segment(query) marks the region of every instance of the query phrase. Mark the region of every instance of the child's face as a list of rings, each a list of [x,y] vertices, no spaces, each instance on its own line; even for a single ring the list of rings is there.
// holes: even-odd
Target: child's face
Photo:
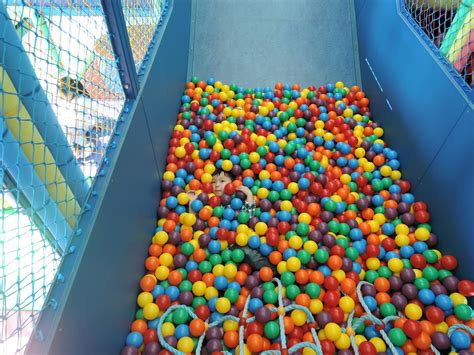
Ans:
[[[217,196],[221,197],[224,193],[224,189],[225,185],[232,182],[230,178],[223,172],[221,172],[215,175],[214,174],[212,181],[214,192]]]

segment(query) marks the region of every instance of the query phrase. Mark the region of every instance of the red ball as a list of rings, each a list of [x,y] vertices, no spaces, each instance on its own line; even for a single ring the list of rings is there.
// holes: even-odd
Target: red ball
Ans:
[[[449,270],[453,270],[457,267],[458,263],[457,259],[453,256],[449,255],[446,255],[441,258],[441,264],[443,268]]]
[[[148,329],[144,332],[143,336],[143,340],[144,344],[147,344],[151,342],[157,342],[158,340],[157,332],[156,329]]]
[[[424,210],[420,210],[420,211],[415,212],[415,218],[417,222],[422,223],[426,223],[430,220],[430,216],[429,212],[428,212]]]
[[[438,324],[443,321],[444,321],[445,317],[444,313],[441,309],[436,306],[430,306],[425,309],[426,318],[434,324]]]
[[[421,334],[422,330],[421,325],[416,321],[409,319],[403,324],[402,331],[408,336],[412,338],[415,338]]]
[[[325,339],[326,340],[321,340],[321,347],[324,354],[334,354],[336,351],[335,345],[329,340]],[[363,354],[365,354],[364,352]],[[374,348],[375,350],[375,347]]]
[[[369,355],[376,355],[377,353],[375,346],[370,342],[368,341],[364,341],[359,344],[359,350],[360,354]]]
[[[236,191],[236,187],[231,183],[227,183],[229,184],[226,184],[224,188],[224,192],[228,195],[233,195]]]
[[[246,330],[248,335],[252,334],[256,334],[263,335],[264,327],[264,326],[262,323],[255,321],[252,322],[247,325],[247,326]]]
[[[208,306],[206,305],[199,305],[194,311],[195,313],[200,319],[205,320],[209,318],[210,316],[210,310]]]
[[[344,313],[340,307],[334,307],[328,310],[331,316],[333,322],[337,323],[338,324],[342,323],[344,320]]]
[[[410,262],[413,267],[416,268],[421,269],[425,268],[427,264],[426,259],[422,254],[413,254],[410,258]]]
[[[155,302],[158,306],[160,310],[165,311],[169,308],[171,304],[171,300],[169,296],[165,294],[161,294],[163,295],[158,296]]]
[[[380,255],[380,250],[379,246],[373,244],[369,244],[366,248],[365,254],[366,252],[367,257],[378,257],[379,253]]]
[[[474,282],[473,282],[469,280],[460,280],[457,286],[460,293],[467,297],[471,297],[474,296]]]
[[[188,276],[188,280],[193,283],[194,283],[201,280],[202,279],[202,275],[201,271],[200,271],[196,269],[189,271]]]

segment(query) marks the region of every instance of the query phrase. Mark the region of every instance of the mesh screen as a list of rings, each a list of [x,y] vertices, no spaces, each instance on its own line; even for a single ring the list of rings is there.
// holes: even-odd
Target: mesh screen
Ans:
[[[441,52],[460,74],[464,79],[468,85],[472,87],[473,83],[474,59],[474,2],[470,0],[404,0],[404,7],[433,43],[439,48]]]

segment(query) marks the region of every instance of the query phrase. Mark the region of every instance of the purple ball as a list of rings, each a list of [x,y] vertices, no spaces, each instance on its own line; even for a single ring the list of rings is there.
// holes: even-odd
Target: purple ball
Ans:
[[[349,272],[351,271],[353,267],[353,263],[352,260],[346,257],[343,257],[342,271],[343,270],[345,272]]]
[[[416,286],[412,284],[408,283],[407,283],[403,285],[401,291],[403,294],[405,296],[410,300],[417,298],[418,292],[418,290]]]
[[[459,282],[459,279],[453,275],[451,275],[443,279],[442,283],[446,288],[448,291],[453,292],[457,291],[457,286]]]
[[[326,324],[331,322],[332,320],[332,318],[329,312],[323,311],[316,315],[316,321],[318,325],[319,328],[323,328]]]
[[[144,355],[158,355],[161,350],[161,345],[157,342],[151,342],[147,344],[144,349]]]
[[[400,311],[404,309],[408,302],[406,297],[401,293],[399,292],[394,292],[391,299],[391,303]]]
[[[209,197],[207,193],[202,192],[202,193],[199,194],[197,198],[202,202],[204,203],[202,204],[207,204],[209,200]]]
[[[185,267],[187,262],[187,258],[185,255],[181,254],[176,254],[173,259],[174,266],[177,268],[181,268]]]
[[[404,213],[401,218],[402,222],[408,226],[410,226],[414,224],[415,222],[415,216],[413,214],[409,213]]]
[[[415,278],[415,273],[412,269],[404,268],[400,271],[400,277],[403,282],[407,283],[412,282]]]
[[[431,248],[436,246],[438,242],[438,238],[436,234],[432,233],[430,233],[430,237],[429,238],[426,242],[429,247],[431,247]]]
[[[177,338],[174,336],[166,336],[164,339],[166,343],[167,343],[171,346],[175,348],[176,348],[177,344]]]
[[[168,242],[172,244],[177,245],[181,243],[181,238],[180,233],[175,230],[175,231],[170,232],[168,235]]]
[[[187,164],[186,162],[185,169],[189,174],[193,173],[196,169],[196,165],[192,162],[188,162]]]
[[[220,340],[213,338],[208,341],[206,345],[206,348],[209,353],[217,352],[222,350],[222,345],[220,341]]]
[[[323,237],[322,233],[318,230],[313,230],[315,231],[310,232],[309,237],[309,239],[317,243],[319,243],[321,242]]]
[[[242,173],[242,169],[240,165],[233,165],[232,170],[231,168],[231,173],[235,176],[240,176]]]
[[[430,287],[434,294],[437,295],[443,294],[447,294],[448,292],[446,288],[446,287],[441,284],[432,284]]]
[[[183,291],[185,292],[181,292],[179,296],[179,300],[180,304],[183,304],[188,306],[191,305],[194,297],[191,291]]]
[[[168,180],[162,180],[162,189],[165,191],[170,191],[173,186],[173,182]]]
[[[122,349],[121,354],[122,355],[137,355],[138,353],[138,349],[132,346],[126,346]]]
[[[276,217],[272,217],[267,223],[268,227],[273,228],[277,227],[279,222],[279,221]]]
[[[202,219],[198,218],[197,217],[195,224],[193,225],[193,229],[199,231],[201,231],[205,229],[206,228],[206,224],[205,223]]]
[[[333,218],[333,213],[329,211],[322,211],[320,215],[320,217],[324,222],[328,222],[332,220]]]
[[[259,281],[258,277],[254,276],[255,275],[251,275],[249,276],[248,276],[245,282],[245,287],[249,290],[251,290],[259,285]]]
[[[445,333],[440,332],[436,331],[431,336],[432,343],[437,349],[442,350],[446,350],[450,349],[451,345],[450,339],[448,335]]]
[[[384,214],[386,218],[391,220],[395,219],[398,215],[398,213],[396,209],[394,208],[386,208],[384,212]]]
[[[211,238],[208,234],[204,233],[199,238],[199,242],[200,246],[204,248],[207,247],[211,240]]]
[[[173,185],[171,189],[171,193],[173,196],[177,196],[180,193],[185,191],[181,188],[181,187],[177,185]]]
[[[158,216],[161,218],[166,218],[167,214],[168,216],[169,210],[166,206],[160,206],[158,210]]]
[[[272,207],[272,202],[267,199],[263,199],[259,201],[259,206],[262,211],[269,211]]]
[[[228,314],[232,316],[238,317],[239,313],[239,309],[234,305],[232,305],[230,310],[229,310]]]
[[[392,290],[396,291],[400,290],[403,284],[403,281],[398,277],[393,275],[389,277],[390,286]]]
[[[261,299],[263,297],[264,291],[261,287],[254,287],[251,292],[251,297],[253,298],[257,298]]]
[[[375,297],[377,293],[377,292],[374,286],[372,285],[368,285],[366,284],[361,287],[362,294],[365,296],[370,296]]]
[[[409,204],[405,202],[400,202],[398,205],[398,212],[404,214],[402,213],[406,213],[410,211],[410,204]]]
[[[232,199],[232,197],[230,195],[224,194],[221,197],[221,203],[224,207],[225,206],[229,205]]]
[[[256,310],[255,315],[256,320],[261,323],[264,324],[270,321],[271,316],[271,312],[268,307],[261,307]]]
[[[325,234],[323,237],[323,244],[328,247],[330,248],[336,244],[336,239],[333,235],[329,234]]]
[[[208,340],[213,339],[221,339],[223,335],[222,330],[221,328],[216,327],[212,327],[211,329],[210,327],[206,333],[206,337]]]

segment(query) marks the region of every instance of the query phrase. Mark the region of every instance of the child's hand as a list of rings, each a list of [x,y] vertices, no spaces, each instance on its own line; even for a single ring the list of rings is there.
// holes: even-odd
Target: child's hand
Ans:
[[[248,187],[241,185],[236,188],[237,191],[241,191],[246,197],[246,201],[248,204],[252,204],[255,202],[254,197],[251,191]]]
[[[192,202],[197,199],[198,195],[196,191],[194,190],[190,190],[186,192],[188,193],[187,194],[189,198],[189,204],[190,206]]]

